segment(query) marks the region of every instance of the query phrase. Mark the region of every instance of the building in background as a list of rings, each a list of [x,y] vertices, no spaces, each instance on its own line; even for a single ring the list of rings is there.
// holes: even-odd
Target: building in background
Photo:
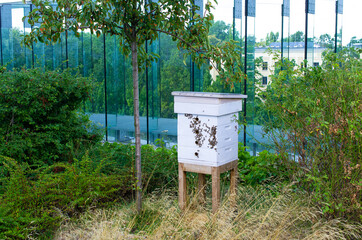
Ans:
[[[107,141],[133,141],[133,125],[131,65],[129,59],[120,53],[118,44],[119,40],[115,36],[102,35],[98,38],[87,32],[81,32],[79,39],[72,34],[62,35],[60,43],[48,46],[40,43],[33,44],[32,48],[25,48],[21,46],[22,34],[32,27],[26,22],[22,22],[22,18],[28,14],[32,7],[29,1],[25,4],[18,0],[17,3],[0,3],[0,64],[10,69],[25,67],[40,67],[47,70],[63,68],[76,68],[85,76],[93,75],[97,86],[91,100],[84,104],[84,111],[88,113],[93,121],[105,129]],[[214,11],[215,19],[224,22],[216,33],[217,40],[234,40],[240,42],[240,46],[245,50],[243,56],[246,66],[245,71],[251,80],[255,79],[254,59],[262,57],[263,63],[259,70],[262,75],[262,85],[267,85],[270,81],[269,77],[275,61],[266,52],[267,46],[276,51],[281,51],[284,57],[295,60],[298,65],[305,59],[315,66],[322,64],[322,53],[326,48],[314,42],[314,29],[325,29],[327,35],[338,37],[331,47],[338,51],[342,43],[342,18],[343,8],[334,8],[342,4],[342,0],[330,0],[326,1],[314,0],[222,0]],[[160,55],[159,61],[154,63],[140,78],[140,92],[141,128],[143,143],[153,142],[160,137],[175,144],[177,132],[175,115],[173,109],[172,91],[215,91],[226,92],[230,90],[223,85],[215,83],[216,75],[210,73],[207,66],[198,69],[190,60],[184,61],[175,44],[165,35],[160,34],[159,39],[148,46],[149,51],[155,52]],[[255,81],[247,85],[242,82],[235,87],[236,92],[243,93],[246,86],[249,96],[244,110],[248,111],[248,126],[241,131],[239,138],[254,152],[262,150],[257,144],[267,142],[262,138],[261,127],[253,121]],[[268,43],[263,47],[257,47],[258,33],[271,32],[279,32],[279,40],[283,38],[283,43],[277,42]],[[290,40],[289,46],[286,40],[299,30],[306,38]],[[199,0],[194,3],[203,6],[208,0]],[[353,29],[357,26],[345,25],[344,29]],[[320,21],[319,18],[325,17],[326,21]],[[355,47],[361,47],[360,43],[356,43]],[[304,6],[310,6],[307,12]]]
[[[265,86],[270,83],[270,75],[273,74],[275,62],[275,53],[280,57],[281,42],[273,42],[267,47],[255,47],[255,58],[262,57],[262,66],[257,69],[261,75],[261,85]],[[288,52],[289,60],[295,60],[297,65],[301,66],[304,61],[304,57],[305,43],[303,42],[290,42],[288,46]],[[319,44],[315,44],[311,42],[308,44],[308,48],[313,48],[313,62],[308,64],[312,66],[320,66],[323,61],[322,53],[329,49],[325,47],[321,47]]]

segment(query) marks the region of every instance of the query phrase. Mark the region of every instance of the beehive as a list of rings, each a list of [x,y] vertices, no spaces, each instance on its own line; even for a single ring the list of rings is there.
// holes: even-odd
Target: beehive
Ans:
[[[217,167],[233,161],[237,160],[238,156],[238,112],[242,110],[242,99],[247,97],[245,95],[237,94],[217,93],[195,92],[172,92],[174,99],[174,110],[178,115],[178,162],[206,166]]]

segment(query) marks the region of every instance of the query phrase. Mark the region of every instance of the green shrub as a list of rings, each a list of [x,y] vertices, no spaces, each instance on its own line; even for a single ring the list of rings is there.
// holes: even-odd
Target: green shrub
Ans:
[[[292,174],[290,170],[294,164],[288,160],[285,154],[275,154],[264,151],[260,152],[258,156],[251,156],[239,142],[239,166],[238,164],[239,172],[239,177],[241,182],[246,185],[250,185],[255,186],[259,184],[265,184],[274,183],[282,181],[289,181]]]
[[[130,196],[133,189],[133,177],[129,175],[106,175],[101,173],[103,168],[107,165],[106,159],[96,164],[86,155],[79,161],[75,158],[73,163],[59,163],[36,170],[31,170],[26,163],[20,164],[14,160],[6,157],[1,158],[9,173],[9,177],[1,179],[1,183],[6,186],[5,191],[0,197],[0,239],[24,239],[33,236],[49,234],[63,221],[75,216],[90,207],[102,207],[107,206],[121,200],[125,197]]]
[[[151,192],[157,189],[162,189],[177,186],[178,171],[177,156],[177,148],[175,147],[168,149],[164,147],[156,147],[152,145],[143,145],[141,149],[142,159],[142,169],[143,177],[142,175],[144,191]],[[108,175],[111,174],[125,174],[125,172],[134,176],[135,170],[135,165],[134,161],[135,149],[134,145],[117,143],[110,143],[106,142],[105,144],[100,143],[91,148],[89,152],[95,162],[99,162],[103,159],[107,159],[108,165],[103,168],[102,172]]]
[[[291,152],[295,153],[299,165],[304,171],[304,177],[302,181],[307,190],[312,191],[315,199],[323,208],[324,212],[337,216],[358,219],[362,217],[362,169],[361,164],[362,152],[362,61],[357,54],[353,54],[349,51],[343,51],[337,54],[329,53],[325,55],[322,67],[310,68],[296,68],[287,59],[277,65],[276,69],[284,69],[273,76],[271,87],[266,93],[265,110],[272,113],[273,118],[266,122],[266,128],[285,136],[285,139],[276,139],[276,146],[281,149],[286,149],[290,147]]]
[[[68,220],[90,207],[99,207],[110,206],[117,202],[132,198],[135,189],[134,168],[134,145],[116,143],[97,143],[89,148],[89,152],[79,152],[78,156],[80,160],[74,159],[70,162],[61,162],[35,169],[30,168],[28,163],[20,163],[8,157],[1,157],[2,169],[6,169],[7,173],[4,177],[0,178],[0,223],[0,239],[24,239],[30,236],[50,236],[55,228],[63,221]],[[172,188],[177,186],[177,157],[176,148],[168,149],[147,145],[142,146],[143,180],[144,191],[150,192],[159,189]]]
[[[4,155],[15,159],[20,162],[26,162],[32,165],[52,164],[53,162],[72,160],[72,149],[79,147],[82,143],[96,141],[100,140],[100,135],[93,131],[93,126],[86,115],[79,113],[82,101],[86,100],[91,90],[90,80],[73,74],[69,70],[62,72],[57,71],[49,72],[44,72],[39,69],[24,70],[0,73],[1,84],[0,89],[0,155]]]
[[[174,188],[178,187],[178,168],[177,151],[177,147],[175,146],[170,149],[166,149],[165,147],[153,148],[155,147],[150,145],[146,145],[142,147],[143,165],[143,172],[145,181],[144,185],[144,189],[151,192],[157,189]]]

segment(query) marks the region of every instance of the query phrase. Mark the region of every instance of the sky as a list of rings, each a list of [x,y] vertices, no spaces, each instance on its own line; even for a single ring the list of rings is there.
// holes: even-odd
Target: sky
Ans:
[[[281,8],[282,0],[256,0],[256,15],[255,19],[249,17],[248,30],[250,34],[254,30],[257,41],[263,39],[270,31],[277,32],[281,32]],[[327,33],[334,37],[335,19],[335,0],[316,0],[316,15],[309,15],[310,22],[309,25],[309,37],[312,33],[316,38],[322,34]],[[343,27],[343,45],[346,45],[354,35],[358,39],[362,38],[362,16],[361,12],[362,8],[362,0],[344,0],[344,13],[341,15]],[[290,0],[291,10],[290,8],[289,29],[291,35],[297,31],[304,31],[305,25],[305,0]],[[233,17],[233,8],[234,0],[218,0],[218,4],[213,12],[215,16],[215,20],[223,20],[232,25]],[[23,26],[21,20],[23,13],[21,9],[13,9],[13,25],[19,27]],[[240,29],[242,23],[244,26],[244,18],[241,24],[241,20],[236,20],[236,28]],[[0,3],[11,2],[19,2],[19,0],[0,0]],[[285,27],[288,28],[288,18],[285,18]]]

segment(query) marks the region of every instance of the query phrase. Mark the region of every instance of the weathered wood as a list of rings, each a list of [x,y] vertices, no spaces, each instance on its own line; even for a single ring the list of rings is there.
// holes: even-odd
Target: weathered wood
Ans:
[[[205,178],[205,174],[211,174],[212,178],[212,206],[213,212],[216,212],[220,204],[220,174],[227,171],[231,170],[231,173],[230,191],[235,199],[236,194],[237,180],[237,172],[238,160],[233,161],[228,163],[221,166],[215,167],[206,166],[191,164],[179,163],[179,201],[180,209],[184,210],[186,206],[186,193],[187,189],[186,184],[186,172],[193,172],[198,173],[198,183],[199,199],[200,203],[205,202],[205,196],[206,198],[205,189],[205,185],[206,183]]]
[[[186,177],[186,173],[183,168],[182,163],[179,163],[178,169],[179,171],[179,206],[181,210],[184,210],[186,208],[187,202],[187,194]]]
[[[237,168],[238,160],[234,160],[234,161],[227,163],[219,167],[220,169],[220,173],[222,173],[228,171],[232,169]]]
[[[206,186],[205,174],[199,173],[198,176],[198,188],[199,200],[200,204],[204,204],[206,201],[205,185]]]
[[[237,184],[237,180],[238,172],[237,165],[232,169],[230,171],[230,200],[231,206],[235,207],[236,205],[236,196]]]
[[[183,170],[187,172],[191,172],[207,174],[211,174],[212,166],[196,165],[197,164],[186,163],[182,163]],[[239,160],[234,160],[234,161],[226,163],[226,164],[219,166],[220,170],[220,173],[222,173],[230,170],[236,167],[237,167],[238,161]]]
[[[238,169],[237,171],[237,166],[232,169],[231,168],[230,175],[230,193],[232,194],[236,194],[237,179],[237,175]]]
[[[182,164],[184,171],[191,172],[206,174],[211,174],[211,170],[212,168],[211,166],[207,166],[191,164],[184,163]]]
[[[220,203],[220,167],[213,167],[212,170],[212,208],[213,213],[214,213],[218,210]]]

